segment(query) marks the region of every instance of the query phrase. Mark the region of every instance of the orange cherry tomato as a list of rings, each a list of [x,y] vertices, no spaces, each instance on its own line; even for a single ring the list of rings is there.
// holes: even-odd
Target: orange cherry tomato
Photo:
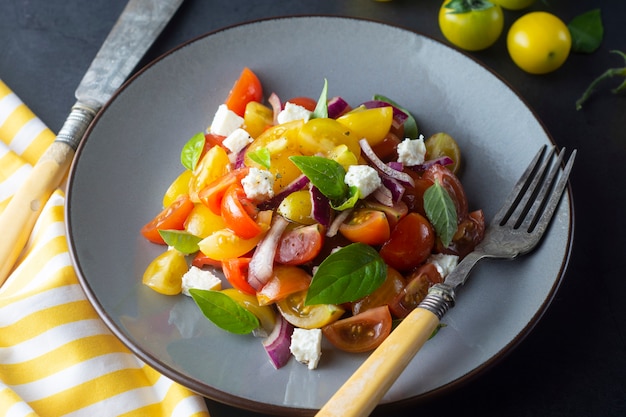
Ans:
[[[260,305],[267,305],[279,301],[296,292],[307,290],[311,281],[311,276],[301,268],[295,266],[279,265],[275,265],[272,278],[265,284],[261,290],[257,292],[257,299]]]
[[[305,108],[310,111],[314,111],[317,105],[317,102],[313,99],[308,97],[304,97],[303,96],[299,97],[295,97],[288,100],[286,101],[293,104],[298,105]]]
[[[249,168],[246,167],[231,171],[210,183],[198,193],[199,199],[216,214],[221,215],[221,206],[222,200],[228,188],[234,184],[240,183],[241,179],[245,177],[249,171]]]
[[[318,255],[322,248],[324,241],[324,228],[319,224],[301,226],[286,230],[282,236],[277,249],[275,257],[275,261],[281,264],[290,265],[300,265],[312,260]]]
[[[380,254],[383,259],[390,266],[400,271],[407,271],[418,266],[426,260],[431,253],[435,243],[435,233],[433,228],[425,217],[417,213],[409,213],[400,220],[392,232],[390,238],[381,248]]]
[[[260,81],[253,71],[246,67],[243,70],[229,93],[225,103],[228,108],[243,118],[245,112],[246,105],[251,101],[261,102],[263,95],[263,89]]]
[[[359,242],[371,245],[380,245],[386,242],[390,236],[390,229],[386,214],[381,211],[368,208],[358,208],[353,211],[345,222],[341,224],[339,230],[342,235],[353,242]]]
[[[397,294],[395,298],[388,306],[395,317],[402,318],[406,317],[411,311],[417,307],[427,294],[430,287],[437,283],[444,282],[434,264],[429,262],[423,265],[407,277],[407,283],[403,290]]]
[[[221,261],[215,260],[211,258],[208,257],[200,251],[198,251],[192,260],[192,265],[201,268],[205,266],[222,267],[222,265]]]
[[[363,298],[352,303],[352,314],[356,315],[372,308],[391,304],[399,293],[403,290],[407,283],[405,277],[392,267],[388,267],[385,281],[374,292]]]
[[[384,306],[369,309],[364,312],[350,317],[336,321],[322,328],[323,335],[336,347],[344,351],[357,353],[370,351],[379,346],[390,333],[392,328],[392,318],[388,308],[385,304]]]
[[[232,286],[240,291],[254,296],[256,293],[255,289],[247,282],[248,269],[251,258],[249,257],[241,257],[239,258],[235,258],[227,259],[222,261],[222,270],[225,276],[225,277]]]
[[[193,208],[194,204],[187,194],[180,196],[171,204],[141,228],[141,234],[151,242],[159,244],[166,244],[158,232],[160,230],[183,230],[185,221],[187,217]]]
[[[259,211],[256,207],[246,196],[242,186],[234,182],[227,188],[221,202],[221,215],[227,227],[240,237],[246,239],[252,238],[260,234],[262,230],[253,217]]]

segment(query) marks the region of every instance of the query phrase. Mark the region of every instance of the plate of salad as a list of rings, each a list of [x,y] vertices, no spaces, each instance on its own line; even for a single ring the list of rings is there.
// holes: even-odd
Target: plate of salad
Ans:
[[[311,415],[325,403],[369,354],[419,302],[430,286],[439,281],[482,239],[484,229],[538,147],[553,141],[526,103],[501,79],[469,57],[422,34],[375,22],[348,18],[312,16],[263,20],[222,29],[181,45],[141,70],[104,106],[80,147],[70,173],[66,210],[70,251],[80,280],[91,303],[115,335],[145,362],[170,378],[207,397],[241,408],[278,415]],[[439,328],[381,401],[381,407],[425,399],[472,379],[513,349],[533,328],[554,297],[566,269],[573,233],[572,200],[567,190],[550,229],[534,255],[514,262],[487,262],[478,266]]]

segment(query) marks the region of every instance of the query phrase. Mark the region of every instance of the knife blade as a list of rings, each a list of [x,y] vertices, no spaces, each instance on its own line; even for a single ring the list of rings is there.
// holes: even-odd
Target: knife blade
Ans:
[[[76,150],[84,134],[98,112],[127,78],[177,10],[184,0],[130,0],[126,6],[89,67],[75,92],[76,101],[55,140],[40,158],[25,181],[15,194],[0,217],[0,286],[4,283],[26,243],[34,225],[48,198],[58,186],[67,173]]]

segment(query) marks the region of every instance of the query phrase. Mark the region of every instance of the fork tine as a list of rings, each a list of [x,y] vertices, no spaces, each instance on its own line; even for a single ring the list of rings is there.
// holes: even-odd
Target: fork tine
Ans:
[[[549,182],[550,186],[543,187],[542,192],[538,199],[531,209],[528,218],[533,220],[528,222],[529,232],[533,232],[540,235],[545,231],[557,207],[566,186],[571,171],[573,166],[577,151],[573,150],[560,176],[558,181],[554,187],[551,186],[556,176],[560,170],[561,163],[566,150],[564,148],[560,153],[559,157],[550,174]],[[554,188],[549,195],[548,190]],[[543,202],[549,196],[548,200]],[[537,203],[541,200],[540,204]]]
[[[537,167],[546,148],[544,144],[539,150],[518,181],[515,185],[510,193],[505,200],[500,210],[496,214],[493,219],[493,224],[502,225],[508,221],[526,192],[530,183],[528,181],[536,171]]]

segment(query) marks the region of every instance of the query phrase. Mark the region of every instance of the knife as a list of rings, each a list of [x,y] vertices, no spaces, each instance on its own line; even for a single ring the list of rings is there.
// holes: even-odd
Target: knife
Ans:
[[[76,102],[54,141],[41,157],[29,175],[0,216],[0,286],[4,283],[25,245],[36,221],[50,195],[57,188],[69,169],[76,150],[88,127],[102,107],[127,78],[179,7],[183,0],[130,0],[95,57],[75,92]]]

